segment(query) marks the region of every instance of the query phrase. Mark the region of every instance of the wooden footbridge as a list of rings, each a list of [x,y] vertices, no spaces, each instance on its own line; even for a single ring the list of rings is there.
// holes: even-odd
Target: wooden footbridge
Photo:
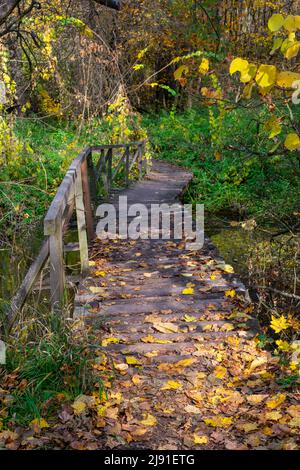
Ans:
[[[254,403],[244,397],[252,388],[259,398],[270,392],[270,381],[261,382],[261,375],[267,366],[266,354],[258,349],[253,337],[258,324],[253,319],[244,286],[236,278],[231,267],[219,257],[213,245],[206,239],[203,247],[197,251],[188,250],[184,239],[99,239],[95,237],[95,209],[100,200],[110,202],[118,209],[119,196],[127,196],[128,204],[142,203],[149,207],[153,204],[176,203],[180,206],[180,200],[192,177],[191,173],[177,166],[154,160],[151,165],[145,154],[146,141],[121,145],[101,145],[87,149],[73,161],[49,209],[44,221],[45,239],[40,252],[27,274],[13,301],[8,321],[12,324],[44,269],[49,272],[52,308],[61,314],[67,278],[64,263],[64,237],[75,212],[79,244],[72,247],[80,251],[81,277],[77,285],[74,303],[74,318],[91,329],[96,345],[95,367],[100,372],[113,365],[115,380],[106,404],[101,408],[96,427],[104,430],[99,441],[99,430],[95,435],[95,446],[111,448],[185,449],[196,448],[248,448],[240,433],[241,427],[252,429],[260,426],[260,411]],[[103,352],[110,364],[101,365]],[[249,439],[250,447],[259,445]],[[213,432],[215,427],[225,432]]]

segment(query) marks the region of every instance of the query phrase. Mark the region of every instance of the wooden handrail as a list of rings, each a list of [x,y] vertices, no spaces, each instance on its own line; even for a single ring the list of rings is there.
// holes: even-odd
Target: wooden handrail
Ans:
[[[66,280],[64,265],[64,247],[63,238],[68,228],[74,209],[76,213],[81,269],[81,273],[85,274],[89,268],[88,245],[95,237],[92,200],[97,196],[97,188],[101,181],[107,196],[111,190],[113,182],[123,169],[124,184],[128,185],[130,178],[130,173],[134,165],[138,165],[140,179],[149,168],[147,160],[144,158],[145,140],[123,144],[107,144],[88,147],[76,158],[72,162],[55,195],[44,219],[44,231],[45,239],[39,253],[29,269],[20,287],[11,302],[11,307],[8,313],[8,326],[12,326],[19,312],[24,305],[31,291],[47,262],[49,261],[50,277],[51,305],[53,309],[60,309],[63,303]],[[114,150],[125,149],[118,161],[114,161]],[[93,155],[100,152],[100,156],[94,165]]]

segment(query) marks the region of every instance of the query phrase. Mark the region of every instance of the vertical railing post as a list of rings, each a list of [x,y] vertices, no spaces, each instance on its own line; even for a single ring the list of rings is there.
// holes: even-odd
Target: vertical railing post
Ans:
[[[109,196],[110,190],[111,192],[112,178],[112,165],[113,153],[113,149],[111,148],[108,153],[107,171],[107,191]]]
[[[95,200],[97,195],[97,186],[95,169],[92,156],[92,152],[91,150],[87,156],[87,159],[88,171],[90,178],[91,196],[93,200]]]
[[[142,146],[140,143],[138,146],[138,161],[139,179],[141,180],[143,176],[143,151]]]
[[[91,203],[90,190],[88,177],[87,160],[85,157],[81,165],[81,174],[82,180],[83,196],[85,216],[88,239],[91,242],[95,237],[93,214]]]
[[[125,165],[125,183],[127,187],[129,184],[129,177],[130,159],[130,148],[128,145],[126,148]]]
[[[89,268],[88,246],[87,233],[87,228],[85,211],[83,195],[82,176],[82,168],[80,166],[76,176],[75,183],[75,203],[77,222],[78,234],[79,248],[80,252],[81,270],[83,274],[87,272]]]
[[[59,217],[56,219],[54,228],[53,232],[49,237],[49,246],[50,268],[51,302],[52,308],[55,312],[55,310],[59,310],[62,306],[63,302],[65,279],[64,265],[63,246],[62,214],[60,213]]]

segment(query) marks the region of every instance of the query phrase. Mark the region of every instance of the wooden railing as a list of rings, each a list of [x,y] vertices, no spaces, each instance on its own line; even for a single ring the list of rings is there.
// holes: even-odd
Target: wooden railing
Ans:
[[[94,225],[94,212],[93,204],[99,196],[99,187],[105,195],[109,195],[113,182],[117,179],[123,179],[125,186],[129,185],[131,170],[137,166],[140,179],[148,170],[148,164],[144,154],[145,140],[126,144],[104,145],[99,145],[87,148],[72,162],[49,208],[44,220],[44,232],[45,238],[40,251],[27,273],[19,289],[11,302],[11,306],[8,315],[8,324],[12,325],[43,269],[49,260],[50,278],[50,296],[53,309],[61,308],[63,301],[66,283],[64,263],[64,243],[63,239],[75,210],[76,215],[80,256],[81,273],[85,274],[89,267],[88,243],[95,238]],[[100,154],[97,160],[95,162],[95,154]]]

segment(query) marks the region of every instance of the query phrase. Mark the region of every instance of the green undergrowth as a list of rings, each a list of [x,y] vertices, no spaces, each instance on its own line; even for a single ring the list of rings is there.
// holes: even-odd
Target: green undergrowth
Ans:
[[[6,428],[18,425],[27,426],[35,419],[51,419],[65,401],[73,401],[78,395],[97,389],[101,384],[95,382],[91,369],[91,361],[93,356],[89,347],[88,338],[83,333],[77,334],[72,328],[73,322],[69,325],[67,321],[57,315],[48,313],[40,316],[38,320],[33,318],[18,323],[12,336],[8,343],[7,362],[0,372],[1,378],[1,389],[0,398],[1,406],[0,427]]]
[[[241,108],[226,112],[223,120],[214,119],[213,123],[207,107],[181,112],[163,112],[158,115],[145,115],[143,122],[148,131],[156,157],[181,165],[193,171],[194,179],[187,194],[188,202],[204,203],[206,211],[211,214],[226,213],[233,217],[254,217],[265,221],[274,216],[283,217],[299,207],[300,173],[299,159],[296,152],[282,153],[282,145],[273,153],[269,154],[274,146],[260,122],[268,111],[263,108],[248,110]],[[214,115],[218,116],[218,109],[213,109]]]
[[[78,122],[68,122],[56,119],[41,120],[33,114],[28,117],[17,119],[13,136],[15,152],[0,164],[0,239],[13,237],[18,232],[23,229],[29,227],[42,218],[66,172],[72,160],[86,147],[92,145],[112,143],[117,137],[114,135],[115,125],[104,119],[97,119],[91,120],[81,128]],[[128,141],[134,141],[144,138],[143,129],[140,129],[138,118],[126,124],[126,137],[120,139],[121,142]]]

